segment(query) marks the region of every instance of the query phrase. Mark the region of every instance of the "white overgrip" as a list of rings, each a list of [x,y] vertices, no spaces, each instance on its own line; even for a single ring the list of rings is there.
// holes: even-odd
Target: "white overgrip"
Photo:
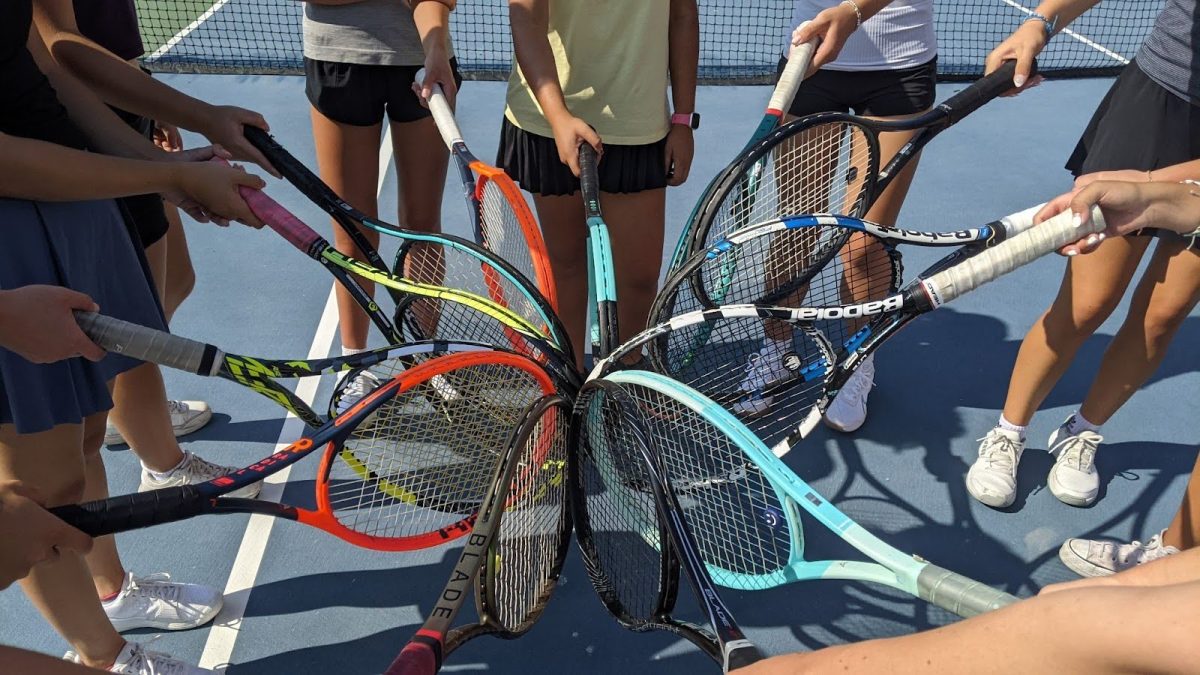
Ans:
[[[1045,202],[1037,205],[1004,217],[999,221],[1005,229],[1008,236],[1012,236],[1029,229],[1034,226],[1034,218],[1039,211],[1047,204]]]
[[[448,149],[452,150],[455,144],[463,141],[463,135],[457,124],[454,114],[445,96],[440,84],[435,83],[431,89],[431,94],[427,101],[436,125]],[[416,74],[414,80],[419,87],[424,83],[425,70],[421,69]]]
[[[200,370],[208,344],[203,343],[110,317],[88,312],[76,312],[75,317],[81,328],[94,342],[106,351],[204,376],[210,376],[215,373]]]
[[[996,246],[922,281],[925,291],[934,307],[947,303],[964,294],[1064,246],[1105,229],[1104,219],[1098,207],[1093,209],[1093,217],[1087,225],[1077,225],[1073,213],[1068,210]]]
[[[817,39],[812,40],[791,47],[786,65],[773,92],[768,105],[768,110],[776,110],[784,112],[790,107],[801,82],[804,78],[816,49]],[[801,27],[809,23],[804,21]]]

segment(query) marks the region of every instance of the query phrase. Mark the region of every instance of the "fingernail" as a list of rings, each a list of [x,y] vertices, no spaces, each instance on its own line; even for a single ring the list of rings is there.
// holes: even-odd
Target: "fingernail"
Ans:
[[[1026,81],[1026,77],[1020,74],[1016,74],[1013,81],[1015,87],[1021,87]]]
[[[1106,236],[1104,233],[1099,233],[1097,236],[1097,242],[1101,242],[1101,241],[1105,240]]]
[[[1068,257],[1072,257],[1078,255],[1078,251],[1074,249],[1073,249],[1066,251],[1066,253],[1065,253]]]
[[[1082,227],[1082,219],[1081,215],[1077,213],[1073,213],[1072,218],[1072,223],[1075,228],[1079,228]]]
[[[1085,243],[1090,246],[1098,243],[1098,239],[1094,233],[1087,238]]]

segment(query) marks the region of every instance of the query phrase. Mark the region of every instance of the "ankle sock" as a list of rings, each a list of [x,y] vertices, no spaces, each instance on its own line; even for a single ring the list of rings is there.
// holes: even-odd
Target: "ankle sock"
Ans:
[[[366,348],[352,348],[342,345],[341,350],[342,356],[351,356],[359,354],[369,350]]]
[[[164,480],[176,471],[183,467],[188,461],[188,457],[187,453],[184,453],[184,458],[175,466],[164,472],[160,472],[150,469],[143,464],[143,468],[156,480]]]
[[[1002,413],[999,419],[997,427],[1004,430],[1017,433],[1022,441],[1025,439],[1027,426],[1014,424],[1006,419]]]
[[[1081,413],[1077,411],[1071,417],[1067,424],[1067,430],[1069,434],[1074,435],[1078,434],[1084,431],[1098,432],[1100,426],[1093,423],[1084,418]]]

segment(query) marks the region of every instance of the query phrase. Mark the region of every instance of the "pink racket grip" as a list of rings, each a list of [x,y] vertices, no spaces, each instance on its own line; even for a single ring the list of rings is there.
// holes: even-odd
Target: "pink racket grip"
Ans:
[[[261,191],[247,186],[239,186],[239,192],[257,218],[303,252],[308,253],[314,243],[321,239],[319,235],[284,207]],[[209,161],[229,165],[226,161],[220,158],[214,158]]]
[[[385,672],[385,675],[435,675],[439,670],[437,654],[432,646],[422,641],[414,640],[405,646]]]

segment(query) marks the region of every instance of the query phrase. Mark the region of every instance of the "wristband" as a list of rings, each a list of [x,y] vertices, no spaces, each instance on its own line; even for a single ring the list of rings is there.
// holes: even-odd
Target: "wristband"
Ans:
[[[853,0],[841,0],[839,4],[847,4],[851,6],[856,16],[857,21],[855,29],[862,26],[863,18],[861,10],[857,3]]]
[[[692,129],[698,129],[700,125],[700,115],[697,113],[673,113],[670,118],[670,123],[674,125],[681,125],[686,126]]]

